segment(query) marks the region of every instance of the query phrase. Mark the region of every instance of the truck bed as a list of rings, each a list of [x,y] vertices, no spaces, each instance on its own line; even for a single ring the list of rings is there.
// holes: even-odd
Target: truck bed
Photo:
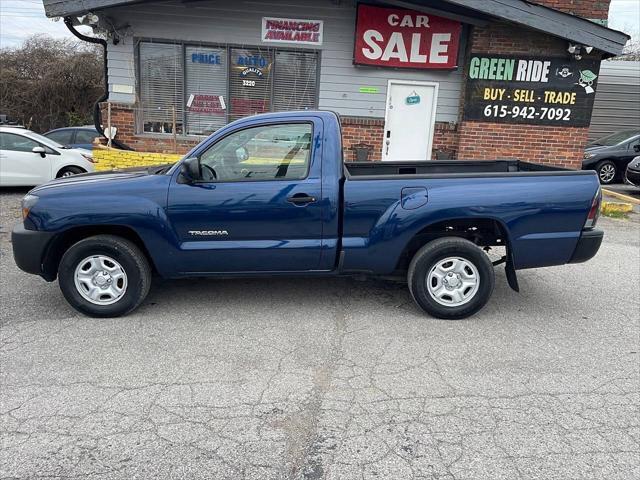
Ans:
[[[360,177],[392,177],[401,175],[424,176],[446,176],[450,175],[459,176],[492,176],[534,172],[538,174],[544,173],[551,174],[574,174],[580,172],[557,167],[537,164],[516,160],[482,160],[478,161],[458,160],[448,160],[446,161],[395,162],[351,162],[345,163],[345,174],[348,178],[356,180]]]

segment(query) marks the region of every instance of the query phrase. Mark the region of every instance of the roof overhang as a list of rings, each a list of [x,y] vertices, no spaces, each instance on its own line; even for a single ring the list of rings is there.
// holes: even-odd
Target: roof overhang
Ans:
[[[630,37],[624,33],[606,27],[589,20],[523,0],[388,0],[382,3],[432,13],[475,25],[483,25],[490,21],[500,20],[507,21],[580,44],[593,47],[610,56],[620,55],[626,43]],[[46,16],[51,17],[59,17],[79,15],[92,11],[151,1],[149,0],[43,0]],[[181,0],[186,4],[202,0]]]
[[[593,21],[523,0],[445,0],[450,4],[471,9],[486,15],[511,22],[564,39],[587,46],[591,46],[611,56],[620,55],[630,36],[622,32],[608,28]],[[429,3],[423,0],[413,0],[417,3]]]
[[[142,2],[146,0],[43,0],[44,7],[46,16],[51,18],[54,17],[62,17],[78,15],[82,15],[92,11]]]

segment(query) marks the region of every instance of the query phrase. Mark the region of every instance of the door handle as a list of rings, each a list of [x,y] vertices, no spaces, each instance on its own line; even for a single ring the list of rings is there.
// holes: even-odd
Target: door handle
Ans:
[[[296,205],[304,205],[310,203],[316,202],[316,198],[307,194],[303,193],[298,193],[288,198],[287,197],[287,201]]]

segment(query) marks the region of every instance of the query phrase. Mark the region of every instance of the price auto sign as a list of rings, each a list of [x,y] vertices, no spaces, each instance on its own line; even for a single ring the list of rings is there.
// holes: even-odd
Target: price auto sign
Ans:
[[[358,4],[354,53],[354,64],[401,68],[428,69],[451,69],[457,66],[458,47],[462,23],[440,17],[411,10],[381,7],[363,4]]]
[[[564,57],[554,57],[548,58],[483,54],[472,54],[467,67],[467,81],[465,97],[464,120],[522,124],[553,125],[580,127],[589,126],[598,78],[599,60],[577,60]]]

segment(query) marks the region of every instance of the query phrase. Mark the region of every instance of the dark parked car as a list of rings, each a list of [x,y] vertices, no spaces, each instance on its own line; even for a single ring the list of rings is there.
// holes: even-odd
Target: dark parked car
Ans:
[[[75,148],[81,148],[89,150],[93,150],[93,140],[101,135],[97,131],[94,126],[84,126],[80,127],[68,127],[51,130],[43,135],[63,145]]]
[[[640,153],[640,130],[638,129],[620,131],[596,140],[588,144],[586,148],[582,165],[582,170],[595,170],[598,174],[599,179],[601,184],[609,184],[622,179],[627,166],[632,159]]]
[[[640,188],[640,156],[636,156],[629,164],[626,171],[626,178],[627,182],[639,188]]]

